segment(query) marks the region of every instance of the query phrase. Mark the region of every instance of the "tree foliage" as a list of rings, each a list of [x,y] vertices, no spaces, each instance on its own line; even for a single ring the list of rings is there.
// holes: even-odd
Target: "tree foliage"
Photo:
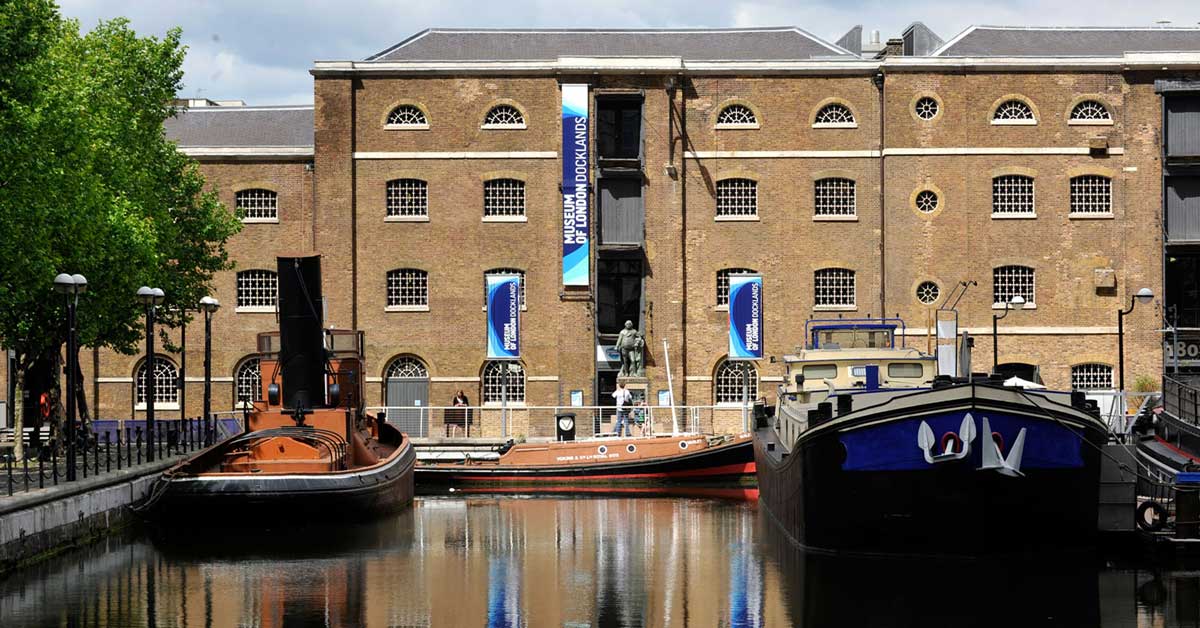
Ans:
[[[16,350],[23,366],[48,349],[60,346],[66,338],[65,298],[53,292],[53,279],[59,272],[82,273],[89,281],[88,293],[80,301],[78,325],[82,345],[133,353],[141,340],[141,308],[134,295],[140,285],[160,286],[168,296],[159,320],[169,327],[179,325],[209,288],[214,273],[231,267],[224,245],[241,225],[206,187],[195,163],[180,153],[164,134],[163,121],[175,113],[172,101],[181,86],[184,51],[177,28],[161,39],[137,36],[124,18],[101,23],[88,33],[81,33],[77,22],[64,19],[50,0],[0,0],[0,260],[0,345]]]

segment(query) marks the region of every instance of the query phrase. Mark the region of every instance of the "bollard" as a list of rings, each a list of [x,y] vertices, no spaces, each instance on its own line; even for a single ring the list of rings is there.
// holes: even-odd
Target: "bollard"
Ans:
[[[1200,538],[1200,472],[1181,472],[1176,475],[1175,483],[1176,519],[1176,537],[1182,539],[1195,539]]]

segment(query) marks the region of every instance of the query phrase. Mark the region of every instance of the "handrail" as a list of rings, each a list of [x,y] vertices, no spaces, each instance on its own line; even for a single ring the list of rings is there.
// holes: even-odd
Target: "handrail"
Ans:
[[[1200,426],[1200,388],[1196,387],[1178,379],[1168,376],[1163,377],[1163,401],[1164,411],[1171,416],[1181,421],[1194,425]]]

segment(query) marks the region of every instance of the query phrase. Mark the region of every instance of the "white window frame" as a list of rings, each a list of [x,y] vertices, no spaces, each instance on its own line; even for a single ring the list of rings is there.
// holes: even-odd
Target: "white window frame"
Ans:
[[[1071,383],[1071,390],[1079,390],[1083,391],[1096,390],[1115,390],[1115,386],[1114,370],[1112,366],[1107,364],[1096,362],[1088,362],[1072,365],[1070,369]],[[1107,378],[1108,386],[1077,386],[1077,380],[1084,380],[1102,378]],[[1085,372],[1090,369],[1093,370],[1098,370],[1098,372]]]
[[[832,102],[822,105],[814,117],[812,128],[817,129],[845,129],[858,127],[857,119],[853,111],[847,104],[840,102]],[[833,107],[838,107],[845,110],[850,119],[849,121],[837,122],[821,122],[820,119],[825,111]]]
[[[832,267],[814,270],[813,281],[814,311],[857,311],[857,274],[854,270],[840,267]],[[818,302],[820,298],[819,285],[823,282],[844,280],[846,275],[837,276],[838,273],[848,273],[850,289],[851,303],[828,303],[822,304]],[[824,290],[828,291],[844,288],[843,286],[825,286]]]
[[[1038,125],[1037,114],[1032,105],[1027,101],[1021,98],[1008,98],[996,106],[992,113],[991,124],[1001,126],[1033,126]],[[997,117],[1001,109],[1012,102],[1020,103],[1028,109],[1030,116],[1029,118],[999,118]]]
[[[155,410],[180,410],[178,383],[179,370],[173,361],[164,355],[155,354],[154,361],[156,371],[155,400]],[[135,410],[146,410],[147,406],[145,398],[146,386],[139,386],[139,382],[147,370],[148,362],[143,361],[139,366],[133,378],[135,406]],[[157,372],[169,367],[174,374],[170,386],[164,387],[159,385]],[[171,391],[167,398],[174,401],[161,400],[164,391]],[[139,396],[143,397],[141,401],[137,401]]]
[[[503,404],[509,407],[522,407],[526,406],[528,375],[522,363],[518,361],[495,360],[486,362],[482,371],[480,379],[480,398],[483,406],[494,407],[499,407]],[[497,398],[489,401],[489,390],[499,391],[502,384],[495,382],[489,382],[489,377],[503,377],[503,372],[498,369],[507,368],[507,364],[517,364],[520,368],[519,374],[510,374],[508,396],[512,395],[514,382],[519,381],[520,399],[516,400],[508,398],[503,402]],[[494,368],[497,372],[491,372]]]
[[[385,182],[385,222],[429,222],[429,186],[427,180],[411,177],[401,177]],[[393,184],[398,187],[405,183],[418,182],[424,186],[424,201],[423,214],[392,214],[392,193]]]
[[[527,311],[526,290],[526,271],[512,267],[498,267],[485,270],[483,274],[483,295],[484,303],[481,309],[483,311],[487,311],[487,280],[489,276],[512,275],[519,275],[519,301],[521,311]]]
[[[858,220],[857,211],[857,180],[842,176],[831,176],[815,180],[813,186],[813,221],[840,222],[854,222]],[[843,214],[839,213],[821,213],[822,209],[818,205],[818,201],[821,197],[823,186],[843,186],[848,182],[852,204],[850,213]],[[832,192],[836,192],[837,188],[824,191],[827,196]]]
[[[235,313],[275,313],[278,308],[279,289],[278,284],[278,274],[274,271],[267,269],[246,269],[235,273]],[[274,305],[240,305],[240,295],[242,288],[241,282],[243,276],[248,276],[252,273],[256,273],[255,277],[261,279],[269,277],[274,278]]]
[[[384,371],[383,380],[385,383],[391,379],[397,378],[420,379],[430,379],[428,368],[426,364],[418,357],[411,355],[401,355],[391,360],[387,365]],[[400,368],[412,368],[419,375],[403,375],[394,373]]]
[[[1030,266],[1026,266],[1021,264],[1008,264],[999,266],[993,268],[993,302],[992,309],[997,310],[1002,310],[1006,309],[1006,301],[997,301],[997,288],[996,273],[1001,270],[1015,268],[1025,269],[1029,271],[1030,281],[1030,288],[1028,296],[1021,294],[1025,301],[1022,309],[1028,310],[1031,309],[1036,309],[1036,269]],[[1008,300],[1011,301],[1011,295]]]
[[[1114,217],[1113,208],[1114,194],[1112,177],[1100,174],[1083,174],[1069,178],[1068,184],[1069,190],[1069,212],[1068,217],[1072,219],[1110,219]],[[1095,196],[1099,194],[1107,197],[1107,211],[1076,211],[1076,196],[1077,192],[1076,181],[1086,179],[1098,179],[1106,182],[1107,190],[1103,191],[1092,190],[1085,193]],[[1086,181],[1079,185],[1089,185]]]
[[[240,409],[252,407],[253,402],[257,401],[261,401],[262,382],[261,365],[261,360],[256,357],[251,357],[243,360],[236,368],[234,374],[234,407]],[[248,401],[241,399],[241,388],[243,384],[242,379],[246,372],[252,369],[257,371],[257,384],[251,397]]]
[[[758,399],[760,376],[756,365],[752,362],[725,359],[717,366],[713,379],[713,397],[714,405],[720,407],[741,407]],[[748,366],[753,375],[744,383],[742,371]],[[749,393],[748,399],[742,395],[745,391]]]
[[[399,109],[405,107],[409,107],[417,111],[425,122],[419,123],[398,124],[385,122],[384,130],[429,130],[430,126],[428,120],[428,116],[422,108],[410,103],[402,103],[392,108],[389,112],[387,117],[390,121],[391,116]]]
[[[429,302],[430,298],[430,285],[429,272],[423,269],[407,267],[388,270],[385,276],[385,312],[430,312]],[[393,277],[397,277],[400,284],[395,288],[398,292],[407,288],[402,283],[406,279],[405,272],[413,273],[412,277],[422,277],[424,281],[424,304],[391,304],[391,298]]]
[[[279,224],[279,196],[278,192],[265,188],[257,187],[241,189],[235,192],[235,209],[239,211],[253,209],[248,207],[243,206],[243,195],[262,194],[266,194],[273,200],[273,207],[269,208],[273,215],[263,217],[255,216],[257,217],[244,216],[240,219],[243,224]],[[252,208],[255,209],[264,209],[262,208]]]
[[[716,302],[715,309],[719,311],[727,311],[729,306],[728,302],[730,289],[730,282],[729,278],[731,275],[752,274],[758,274],[754,269],[734,267],[719,269],[716,274],[715,296]],[[724,303],[721,302],[722,292],[722,285],[724,288],[724,295],[725,299]]]
[[[1112,111],[1106,104],[1099,100],[1094,98],[1089,98],[1078,102],[1073,105],[1068,115],[1068,125],[1077,126],[1112,126],[1114,122]],[[1079,107],[1089,103],[1094,103],[1104,110],[1107,117],[1103,118],[1076,118],[1075,113]]]
[[[483,182],[483,211],[482,222],[528,222],[528,185],[524,180],[509,177],[497,177]],[[502,182],[514,182],[520,184],[521,196],[521,203],[520,214],[488,214],[488,190],[489,184],[501,186]]]
[[[717,121],[714,128],[734,130],[743,129],[760,129],[760,124],[753,109],[746,105],[739,103],[731,103],[721,109],[717,116]],[[749,115],[751,121],[738,123],[725,122],[721,122],[721,118],[725,112],[735,108],[744,109]]]
[[[484,120],[481,124],[480,128],[484,130],[523,130],[527,128],[527,125],[524,112],[519,108],[514,105],[506,103],[500,103],[489,108],[485,115]],[[501,108],[508,108],[514,111],[520,119],[520,123],[489,123],[488,120],[496,110]]]
[[[716,181],[716,196],[715,221],[721,222],[728,221],[733,222],[752,221],[759,221],[757,181],[744,177],[729,177]],[[726,193],[734,194],[745,189],[749,189],[749,197],[752,201],[752,213],[740,214],[722,214],[722,193],[724,187]],[[724,200],[728,202],[745,199],[735,196]]]
[[[991,219],[1033,219],[1037,217],[1036,177],[1017,173],[997,175],[991,179],[992,196]],[[1022,180],[1028,180],[1030,189],[1029,193],[1031,210],[1025,211],[997,211],[997,187],[1001,179]],[[1008,194],[1012,196],[1011,190]]]

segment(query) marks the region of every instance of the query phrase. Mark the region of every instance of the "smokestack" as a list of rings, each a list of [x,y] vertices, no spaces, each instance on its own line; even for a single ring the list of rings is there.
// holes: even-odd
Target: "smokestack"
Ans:
[[[282,379],[283,407],[287,409],[325,407],[325,367],[326,357],[323,333],[320,256],[294,258],[278,257],[277,264],[279,291],[278,306],[280,330],[280,368]]]

